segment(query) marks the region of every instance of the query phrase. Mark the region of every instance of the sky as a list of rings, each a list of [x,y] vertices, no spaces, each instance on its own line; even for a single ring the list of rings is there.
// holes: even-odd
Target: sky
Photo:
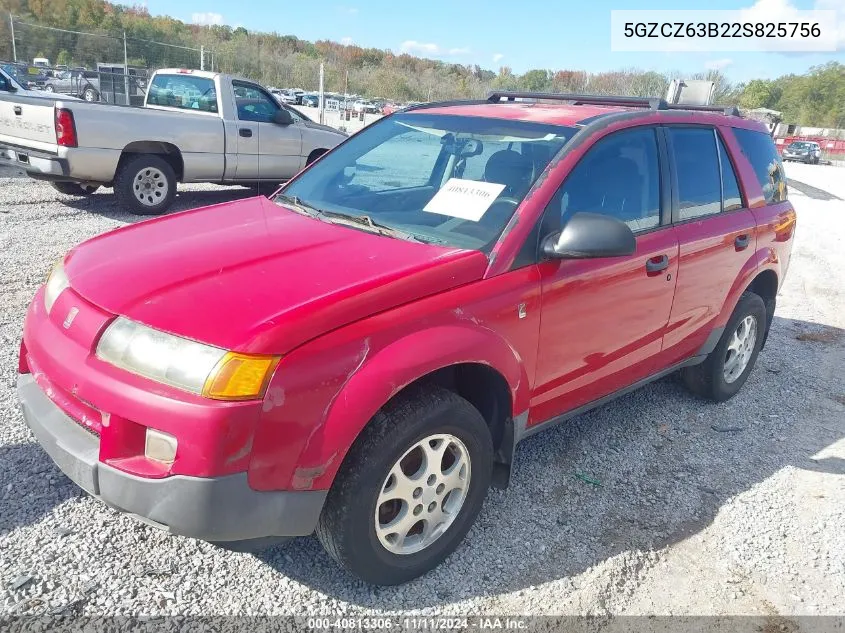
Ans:
[[[805,72],[809,67],[835,60],[845,64],[845,0],[722,0],[675,2],[668,0],[518,0],[427,0],[407,3],[400,0],[297,0],[289,3],[277,0],[179,0],[147,0],[143,2],[152,14],[170,15],[189,23],[241,25],[249,30],[268,31],[312,41],[324,39],[428,57],[452,63],[475,64],[494,71],[505,65],[520,74],[532,68],[582,70],[597,72],[634,67],[661,72],[677,71],[687,74],[715,68],[723,71],[731,80],[742,81]],[[753,9],[756,16],[788,16],[791,9],[836,9],[838,17],[839,43],[837,52],[817,53],[729,52],[713,51],[706,53],[610,52],[610,9],[680,9]]]

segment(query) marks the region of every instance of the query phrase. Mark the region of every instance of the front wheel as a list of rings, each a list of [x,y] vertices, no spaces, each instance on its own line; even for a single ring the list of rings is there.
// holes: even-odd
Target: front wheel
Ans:
[[[142,154],[130,159],[121,166],[115,179],[114,190],[121,206],[138,215],[158,215],[164,213],[172,203],[176,193],[176,177],[173,169],[169,163],[156,154]]]
[[[50,92],[50,93],[54,92],[54,88],[53,86],[48,84],[44,87],[44,91],[46,92]]]
[[[745,292],[741,297],[716,347],[701,364],[685,368],[681,372],[682,379],[688,388],[699,396],[719,402],[730,399],[741,389],[752,370],[763,342],[768,321],[765,305],[761,297],[751,292]]]
[[[97,92],[92,88],[87,88],[83,93],[83,99],[88,102],[93,102],[98,100],[99,96]]]
[[[364,430],[342,465],[329,494],[317,528],[317,535],[329,554],[346,569],[368,582],[380,585],[394,585],[409,581],[431,570],[451,554],[463,539],[478,514],[490,484],[493,452],[491,436],[483,416],[469,402],[449,390],[429,386],[397,398],[382,409]]]

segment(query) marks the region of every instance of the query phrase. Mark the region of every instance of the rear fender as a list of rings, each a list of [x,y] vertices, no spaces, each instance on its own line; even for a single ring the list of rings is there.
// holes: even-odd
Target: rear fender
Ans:
[[[766,270],[772,270],[779,279],[781,278],[779,261],[771,248],[763,248],[757,250],[754,254],[745,264],[732,285],[722,309],[714,324],[714,328],[721,328],[725,326],[730,318],[741,296],[760,273]]]

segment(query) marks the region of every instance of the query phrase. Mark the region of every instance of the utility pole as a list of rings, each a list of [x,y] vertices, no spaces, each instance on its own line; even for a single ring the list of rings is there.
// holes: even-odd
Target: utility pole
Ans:
[[[13,13],[9,12],[10,25],[12,45],[13,59],[14,62],[17,62],[16,48],[14,28],[14,18]]]
[[[126,101],[125,105],[131,105],[129,94],[129,70],[127,48],[127,40],[125,31],[123,31],[124,57],[124,81],[125,97]]]
[[[200,71],[205,70],[204,65],[204,45],[201,45],[200,51],[201,55],[200,60]]]
[[[320,124],[325,124],[324,107],[325,109],[324,92],[324,65],[321,61],[319,69],[319,96],[318,100],[319,114],[319,120]]]

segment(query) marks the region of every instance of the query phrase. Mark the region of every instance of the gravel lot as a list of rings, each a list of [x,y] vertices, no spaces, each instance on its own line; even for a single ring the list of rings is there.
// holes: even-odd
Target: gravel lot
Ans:
[[[166,535],[110,510],[72,486],[35,443],[18,412],[14,388],[22,318],[26,305],[54,261],[77,242],[139,218],[119,211],[109,191],[84,199],[65,198],[43,183],[0,175],[0,561],[0,614],[355,614],[398,611],[432,614],[757,614],[766,616],[845,613],[845,278],[845,202],[823,192],[845,198],[845,169],[789,164],[789,176],[799,182],[790,193],[800,215],[796,247],[769,341],[743,391],[730,402],[716,405],[695,400],[671,377],[523,443],[510,490],[492,491],[476,526],[448,562],[422,579],[398,588],[376,590],[339,571],[313,538],[300,539],[260,555],[230,553],[201,542]],[[182,187],[175,209],[191,208],[249,194],[244,188]]]

